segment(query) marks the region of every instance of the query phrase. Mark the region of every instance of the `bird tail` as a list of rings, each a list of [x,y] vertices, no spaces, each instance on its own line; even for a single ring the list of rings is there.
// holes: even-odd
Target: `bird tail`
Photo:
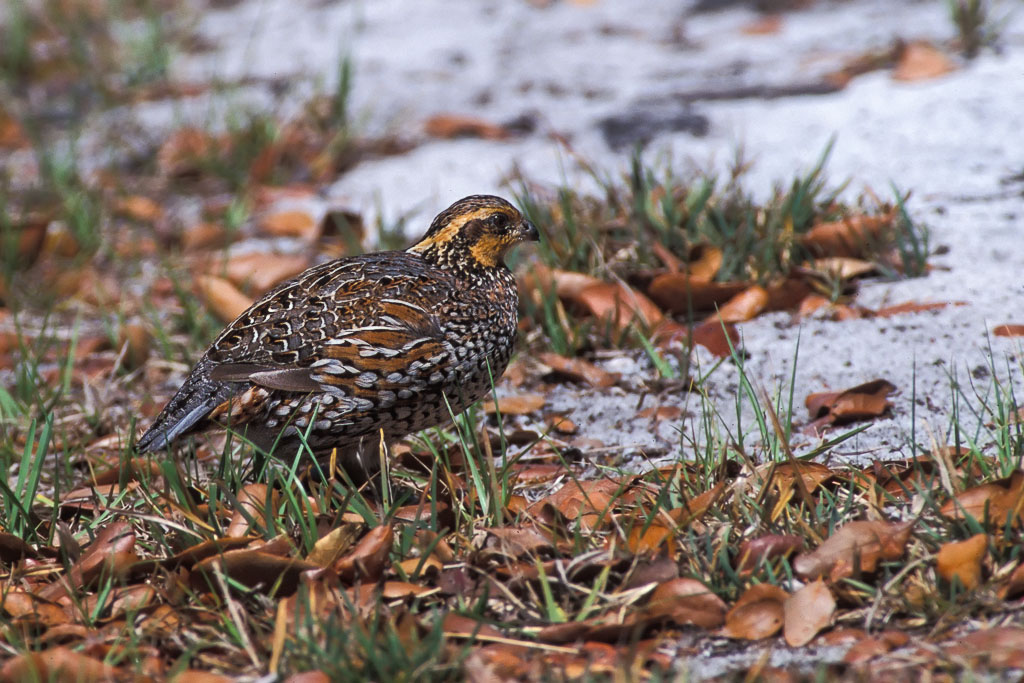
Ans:
[[[210,379],[206,371],[196,371],[187,379],[185,383],[166,405],[150,427],[137,442],[136,447],[138,454],[166,449],[175,439],[195,429],[213,409],[238,392],[238,384],[216,382]]]

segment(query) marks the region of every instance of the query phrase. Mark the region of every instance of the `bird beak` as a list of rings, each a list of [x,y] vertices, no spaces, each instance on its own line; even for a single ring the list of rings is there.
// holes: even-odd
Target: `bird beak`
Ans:
[[[520,236],[523,241],[540,241],[540,233],[536,226],[529,221],[524,219],[520,225]]]

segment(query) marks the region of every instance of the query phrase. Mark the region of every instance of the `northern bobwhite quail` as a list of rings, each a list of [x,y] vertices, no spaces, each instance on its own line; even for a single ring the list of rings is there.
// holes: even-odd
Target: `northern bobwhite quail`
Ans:
[[[351,473],[374,471],[380,438],[390,441],[441,423],[485,395],[508,365],[516,337],[518,296],[514,277],[502,260],[506,250],[522,241],[540,239],[537,229],[508,202],[496,196],[476,195],[459,200],[435,218],[425,236],[409,249],[342,258],[312,268],[264,295],[218,336],[136,446],[140,453],[166,448],[179,437],[213,425],[228,426],[265,451],[293,455],[301,443],[300,432],[317,459],[324,462],[337,447],[338,463]]]

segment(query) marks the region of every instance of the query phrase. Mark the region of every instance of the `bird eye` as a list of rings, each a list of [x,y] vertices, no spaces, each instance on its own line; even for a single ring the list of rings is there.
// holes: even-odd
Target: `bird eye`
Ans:
[[[509,227],[509,219],[507,215],[503,213],[497,213],[491,217],[490,221],[493,226],[498,229],[503,229]]]

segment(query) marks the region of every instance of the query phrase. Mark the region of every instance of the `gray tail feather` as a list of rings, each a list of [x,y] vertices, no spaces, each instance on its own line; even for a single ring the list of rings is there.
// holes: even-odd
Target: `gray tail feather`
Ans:
[[[205,372],[197,368],[159,414],[153,423],[136,444],[137,453],[143,453],[161,450],[167,447],[178,437],[189,432],[199,424],[213,409],[238,392],[239,385],[235,384],[214,382],[207,377]]]

